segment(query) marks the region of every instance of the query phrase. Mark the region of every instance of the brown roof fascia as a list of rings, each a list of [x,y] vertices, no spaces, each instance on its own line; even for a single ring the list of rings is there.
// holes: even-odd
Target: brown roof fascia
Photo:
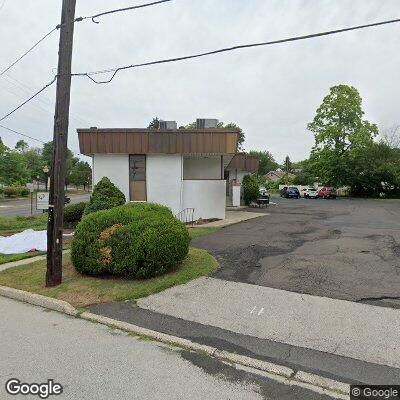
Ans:
[[[192,129],[162,130],[134,128],[111,128],[103,129],[91,128],[89,129],[77,129],[78,133],[80,152],[87,155],[102,153],[137,154],[185,154],[200,153],[223,154],[235,154],[237,147],[238,131],[235,129],[218,128],[214,129]]]

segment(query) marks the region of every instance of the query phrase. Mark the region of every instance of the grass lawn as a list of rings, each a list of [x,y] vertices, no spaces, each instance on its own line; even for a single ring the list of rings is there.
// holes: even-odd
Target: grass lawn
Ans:
[[[23,259],[29,258],[45,254],[44,252],[28,252],[30,253],[14,254],[9,255],[1,254],[0,252],[0,265],[5,263],[22,260]]]
[[[93,304],[113,301],[132,300],[159,292],[172,286],[185,283],[195,278],[209,274],[217,269],[217,261],[203,249],[190,248],[189,255],[178,269],[165,275],[147,280],[132,280],[112,278],[100,278],[83,276],[76,272],[70,260],[70,255],[63,255],[63,283],[55,288],[44,288],[44,281],[46,265],[46,261],[40,261],[30,264],[13,268],[0,272],[0,285],[7,286],[67,301],[75,307],[83,307]]]
[[[26,216],[6,217],[0,216],[0,236],[8,235],[22,231],[26,229],[42,230],[46,229],[47,225],[47,213],[43,213],[38,215],[25,217]]]
[[[198,227],[194,228],[188,228],[189,232],[191,238],[195,238],[201,236],[207,235],[215,232],[221,228],[218,227]]]

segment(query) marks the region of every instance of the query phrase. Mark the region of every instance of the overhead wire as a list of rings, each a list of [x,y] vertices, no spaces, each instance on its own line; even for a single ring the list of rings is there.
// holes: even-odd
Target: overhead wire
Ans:
[[[95,83],[98,84],[104,84],[109,83],[114,79],[118,72],[129,69],[174,62],[203,57],[237,50],[248,48],[272,45],[298,41],[331,35],[378,26],[396,23],[400,22],[400,19],[395,19],[384,21],[361,25],[316,33],[292,37],[263,42],[238,45],[190,55],[170,58],[136,64],[127,65],[118,67],[88,72],[83,72],[73,73],[72,76],[82,76],[87,77]],[[91,76],[113,72],[110,78],[105,80],[96,80]]]

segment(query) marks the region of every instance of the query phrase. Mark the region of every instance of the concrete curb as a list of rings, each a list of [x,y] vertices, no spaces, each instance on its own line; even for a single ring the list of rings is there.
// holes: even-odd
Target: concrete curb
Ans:
[[[68,303],[64,301],[56,299],[51,298],[37,294],[24,291],[21,290],[3,286],[0,286],[0,295],[6,297],[24,302],[63,313],[74,316],[78,315],[78,311],[72,306]]]
[[[83,312],[80,317],[87,320],[110,326],[142,336],[145,336],[161,342],[194,351],[203,353],[216,358],[222,361],[247,367],[274,375],[277,375],[293,382],[303,383],[340,394],[348,395],[350,390],[350,385],[327,378],[301,371],[295,371],[288,367],[268,362],[237,354],[219,350],[213,347],[196,343],[189,340],[140,327],[136,325],[95,314],[88,312]]]
[[[293,383],[305,384],[340,394],[349,395],[350,386],[347,384],[302,371],[297,371],[285,366],[244,356],[237,354],[219,350],[217,348],[197,343],[186,339],[141,327],[136,325],[95,314],[88,312],[79,313],[73,306],[64,301],[12,288],[0,286],[0,296],[6,297],[74,316],[90,321],[113,327],[140,336],[145,336],[152,339],[166,344],[201,353],[214,357],[223,362],[245,367],[271,374]]]

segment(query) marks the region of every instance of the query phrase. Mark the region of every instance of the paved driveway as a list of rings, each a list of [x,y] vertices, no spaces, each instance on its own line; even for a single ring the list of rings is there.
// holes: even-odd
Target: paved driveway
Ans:
[[[5,216],[9,217],[14,216],[27,216],[31,215],[31,202],[30,198],[26,198],[22,199],[10,199],[4,200],[0,202],[0,216]],[[71,200],[71,204],[72,204],[84,201],[88,201],[90,197],[90,193],[86,193],[82,194],[74,194],[70,195]],[[34,197],[33,204],[33,214],[39,214],[43,212],[36,209],[36,200]]]
[[[326,200],[284,199],[276,198],[276,204],[267,208],[268,215],[224,228],[214,234],[194,239],[193,245],[209,250],[219,260],[221,268],[215,273],[213,277],[292,291],[353,301],[376,302],[380,305],[400,307],[400,200],[378,200],[348,199]]]

